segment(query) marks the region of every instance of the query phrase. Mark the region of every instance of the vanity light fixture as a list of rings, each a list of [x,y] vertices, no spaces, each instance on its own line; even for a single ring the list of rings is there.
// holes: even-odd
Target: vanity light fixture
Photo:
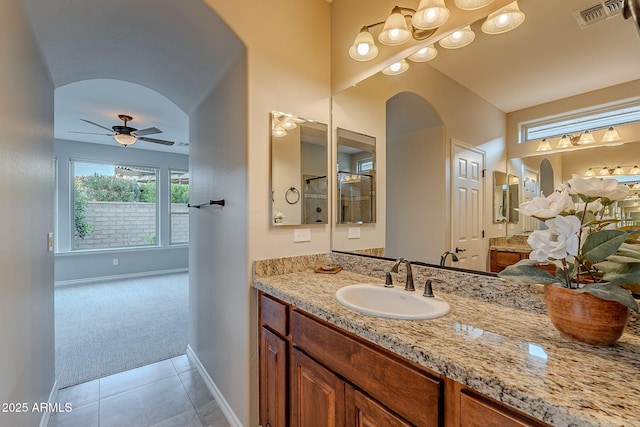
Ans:
[[[454,2],[456,6],[460,9],[465,10],[473,10],[481,8],[487,6],[495,0],[455,0]]]
[[[481,28],[484,33],[489,34],[501,34],[512,30],[516,28],[524,22],[525,16],[523,12],[521,12],[516,1],[515,1],[507,5],[490,14],[482,25]]]
[[[359,32],[349,50],[350,57],[357,61],[368,61],[377,57],[379,50],[370,29],[379,26],[383,27],[377,37],[379,43],[389,46],[395,46],[400,45],[412,39],[418,41],[426,40],[450,19],[451,12],[446,5],[445,0],[420,0],[417,9],[395,6],[385,20],[361,27]],[[483,27],[499,29],[494,32],[489,31],[490,34],[497,34],[508,31],[520,25],[524,19],[524,15],[519,9],[517,3],[513,2],[489,15]],[[469,24],[439,41],[441,46],[450,49],[460,48],[474,41],[475,35]],[[455,0],[456,6],[463,10],[473,10],[483,8],[495,0]],[[425,62],[434,58],[438,52],[431,46],[427,46],[424,52],[424,45],[420,50],[411,55],[410,60],[417,62]]]
[[[579,145],[584,145],[596,142],[593,136],[589,130],[585,130],[581,135],[577,143]]]
[[[280,127],[277,127],[273,129],[272,134],[275,137],[283,137],[287,135],[287,131]]]
[[[616,130],[611,126],[608,129],[605,133],[602,139],[602,142],[616,142],[621,140],[621,138]]]
[[[636,165],[634,165],[632,169],[629,171],[629,175],[640,175],[640,168]]]
[[[367,61],[376,57],[379,51],[375,43],[374,39],[367,26],[363,27],[349,50],[349,54],[352,59],[359,61]]]
[[[537,148],[536,151],[541,152],[548,151],[552,149],[551,145],[550,144],[545,137],[544,139],[542,139]]]
[[[602,168],[598,173],[599,176],[610,176],[610,172],[608,168],[606,166]]]
[[[426,30],[434,29],[439,27],[447,21],[450,15],[450,11],[446,6],[444,0],[421,0],[418,7],[411,20],[413,26],[419,29]]]
[[[562,149],[571,147],[573,144],[574,137],[572,135],[568,135],[564,134],[560,139],[557,146],[558,149]]]
[[[470,44],[475,38],[475,34],[469,24],[461,29],[454,32],[448,36],[440,40],[439,43],[441,47],[449,49],[455,49],[464,47]]]
[[[409,65],[404,59],[391,65],[382,70],[382,73],[386,75],[396,75],[401,74],[408,70],[409,66]]]
[[[625,171],[624,170],[621,166],[618,166],[614,169],[613,174],[614,175],[619,176],[621,175],[625,175]]]
[[[586,177],[594,177],[595,175],[595,173],[592,168],[589,168],[584,175]]]
[[[431,60],[437,56],[438,52],[432,44],[428,46],[424,47],[408,57],[408,59],[414,62],[426,62]]]

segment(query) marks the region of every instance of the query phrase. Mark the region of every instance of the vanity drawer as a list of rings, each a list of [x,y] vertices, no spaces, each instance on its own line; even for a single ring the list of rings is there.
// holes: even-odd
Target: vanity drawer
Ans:
[[[288,306],[284,303],[271,298],[262,293],[260,295],[260,321],[261,325],[265,326],[284,337],[288,335]]]
[[[425,427],[441,425],[441,390],[443,381],[401,360],[358,340],[354,337],[338,331],[329,325],[293,310],[291,320],[291,332],[292,342],[311,357],[332,371],[341,376],[399,415],[413,424]]]
[[[498,265],[506,266],[514,264],[521,260],[521,254],[517,252],[496,251],[496,260]]]

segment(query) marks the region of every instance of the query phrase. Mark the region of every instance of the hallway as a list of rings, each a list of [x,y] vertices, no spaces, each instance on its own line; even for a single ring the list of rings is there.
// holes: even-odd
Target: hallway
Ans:
[[[47,427],[151,427],[225,427],[229,426],[221,410],[204,383],[198,372],[185,355],[173,358],[60,390],[56,400],[64,411],[65,406],[71,411],[53,414]]]

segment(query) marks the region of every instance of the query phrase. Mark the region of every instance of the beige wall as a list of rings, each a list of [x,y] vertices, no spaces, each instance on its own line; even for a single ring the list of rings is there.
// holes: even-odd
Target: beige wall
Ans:
[[[53,231],[53,190],[54,174],[53,151],[53,86],[31,33],[20,0],[5,0],[0,5],[0,54],[4,59],[0,71],[0,85],[2,92],[0,99],[0,183],[2,229],[0,243],[0,269],[2,276],[0,283],[0,343],[0,403],[25,402],[31,407],[36,402],[46,402],[54,384],[53,253],[47,252],[47,233]],[[0,413],[0,426],[31,427],[39,424],[42,414],[30,411],[26,413]]]

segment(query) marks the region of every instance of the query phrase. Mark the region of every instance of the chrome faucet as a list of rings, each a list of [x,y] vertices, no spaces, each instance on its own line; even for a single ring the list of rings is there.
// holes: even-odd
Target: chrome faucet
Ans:
[[[447,251],[443,253],[440,260],[440,266],[444,266],[448,255],[451,255],[453,263],[454,262],[458,262],[459,260],[455,253],[452,251]]]
[[[415,291],[411,265],[409,261],[403,258],[399,258],[394,265],[390,271],[394,273],[398,273],[400,263],[404,262],[407,276],[406,277],[405,287],[405,291]]]

